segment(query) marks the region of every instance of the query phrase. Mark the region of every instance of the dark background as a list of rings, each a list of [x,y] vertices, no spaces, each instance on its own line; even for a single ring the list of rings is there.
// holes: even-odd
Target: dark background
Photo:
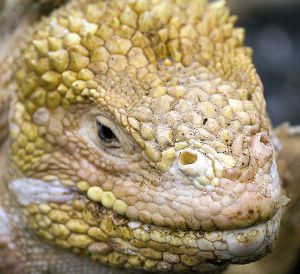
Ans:
[[[288,120],[293,125],[300,124],[300,0],[296,1],[282,0],[283,1],[267,0],[255,1],[247,3],[247,0],[228,0],[234,14],[238,14],[239,18],[237,25],[246,28],[246,44],[253,48],[254,55],[253,56],[255,65],[264,85],[268,111],[272,121],[275,126]]]

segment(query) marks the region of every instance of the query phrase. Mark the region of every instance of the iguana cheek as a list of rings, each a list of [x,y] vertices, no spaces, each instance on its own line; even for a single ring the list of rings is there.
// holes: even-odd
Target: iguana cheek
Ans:
[[[66,203],[72,200],[74,193],[76,193],[76,188],[67,187],[58,181],[45,182],[37,179],[24,178],[22,179],[16,179],[9,183],[9,189],[13,192],[17,199],[20,204],[24,206],[27,206],[32,203],[47,203],[51,202]]]

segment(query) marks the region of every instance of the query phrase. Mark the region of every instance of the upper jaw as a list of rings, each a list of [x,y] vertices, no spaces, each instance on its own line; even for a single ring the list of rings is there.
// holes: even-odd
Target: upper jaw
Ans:
[[[160,200],[169,193],[173,202],[168,202],[171,198],[166,198],[162,205],[167,206],[176,211],[176,215],[185,220],[185,226],[190,229],[195,230],[202,230],[209,231],[218,229],[225,230],[248,227],[269,220],[274,215],[278,208],[278,203],[281,195],[280,191],[281,187],[276,165],[273,148],[266,134],[267,133],[261,132],[249,139],[248,150],[250,162],[241,167],[238,158],[230,154],[226,154],[218,152],[208,145],[195,141],[190,142],[190,146],[177,151],[173,164],[163,178],[166,182],[166,187],[161,187],[166,193],[160,194]],[[181,227],[179,222],[173,227]],[[193,216],[191,221],[187,216]],[[210,221],[210,225],[206,224]]]
[[[249,227],[259,223],[265,222],[273,217],[276,212],[281,205],[278,202],[281,196],[281,188],[275,161],[274,160],[269,172],[265,173],[263,170],[259,170],[252,180],[246,182],[225,178],[220,178],[218,186],[206,185],[196,185],[192,182],[195,178],[190,175],[182,174],[175,166],[170,169],[170,173],[173,173],[174,187],[168,190],[171,198],[173,194],[173,203],[168,204],[167,197],[164,202],[177,211],[175,216],[182,216],[186,220],[185,227],[192,230],[202,230],[206,231],[239,229]],[[184,226],[179,223],[173,227],[184,228]],[[160,200],[168,194],[161,194]],[[187,217],[193,216],[192,221]],[[189,215],[183,213],[189,211]],[[171,179],[166,176],[166,180]]]
[[[191,183],[190,178],[185,178],[175,170],[176,174],[172,177],[166,176],[173,171],[171,170],[161,177],[162,178],[161,185],[154,189],[150,189],[146,184],[140,187],[138,195],[139,205],[144,201],[145,207],[143,208],[149,209],[149,215],[152,212],[158,213],[166,219],[171,219],[173,223],[161,223],[150,220],[140,218],[140,214],[132,217],[129,211],[116,212],[127,217],[131,220],[137,220],[143,223],[151,224],[162,227],[170,227],[173,229],[179,229],[201,231],[231,230],[249,227],[269,220],[275,213],[279,206],[277,202],[280,198],[280,185],[275,162],[274,162],[269,174],[257,174],[255,181],[242,182],[221,178],[219,185],[209,189],[205,184],[197,188]],[[46,182],[43,184],[37,184],[36,181],[43,182],[42,180],[37,180],[28,178],[14,181],[10,186],[18,195],[20,200],[28,197],[34,201],[51,199],[57,199],[53,202],[62,202],[70,198],[69,191],[73,192],[79,192],[78,184],[64,186],[63,180],[57,190],[56,184],[61,182],[57,179],[57,183]],[[102,200],[94,199],[89,194],[91,188],[95,188],[100,189],[102,193],[109,192],[97,186],[93,186],[84,191],[90,199],[105,206]],[[148,204],[141,194],[149,194],[153,199]],[[136,205],[128,203],[127,207],[130,208]],[[64,195],[52,195],[60,192]],[[153,212],[152,204],[156,205]],[[21,186],[15,183],[22,182]],[[164,187],[165,182],[169,187]],[[48,196],[47,192],[51,192]]]

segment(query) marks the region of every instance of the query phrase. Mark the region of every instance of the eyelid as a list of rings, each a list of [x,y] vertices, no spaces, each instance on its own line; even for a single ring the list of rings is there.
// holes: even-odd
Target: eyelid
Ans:
[[[107,127],[111,128],[112,132],[113,130],[113,128],[112,127],[116,128],[115,127],[112,121],[108,118],[104,116],[98,115],[96,117],[97,123],[98,121],[101,125],[102,124]]]

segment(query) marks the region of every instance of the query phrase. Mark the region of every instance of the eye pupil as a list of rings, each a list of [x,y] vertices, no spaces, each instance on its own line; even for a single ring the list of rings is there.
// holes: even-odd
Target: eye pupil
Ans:
[[[98,123],[98,135],[100,139],[106,142],[111,142],[117,139],[115,135],[110,128],[107,127],[100,123]]]

